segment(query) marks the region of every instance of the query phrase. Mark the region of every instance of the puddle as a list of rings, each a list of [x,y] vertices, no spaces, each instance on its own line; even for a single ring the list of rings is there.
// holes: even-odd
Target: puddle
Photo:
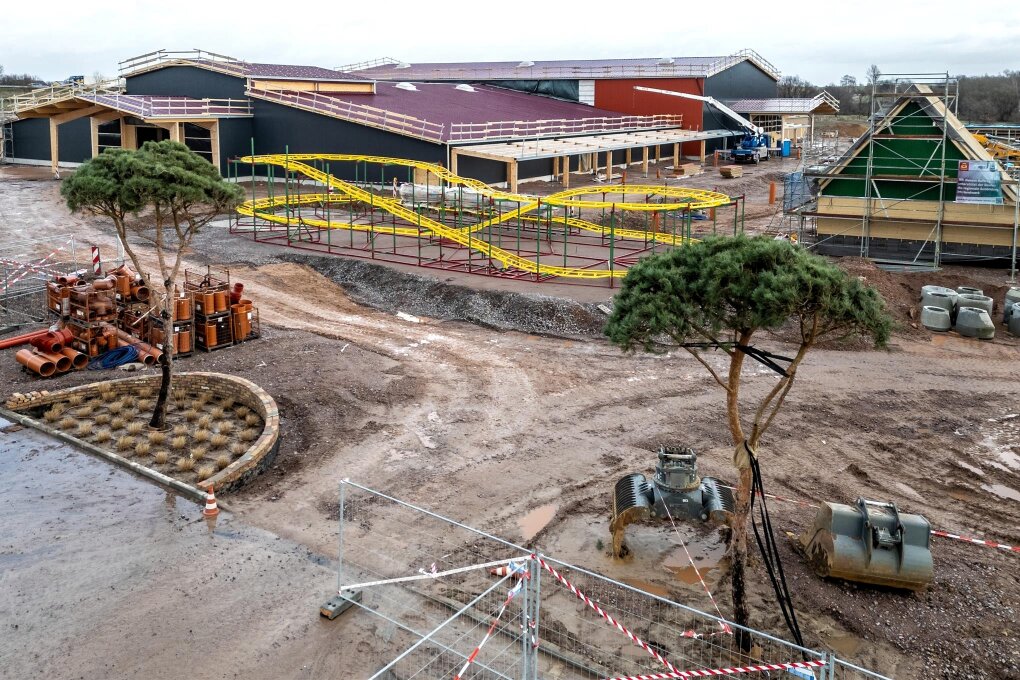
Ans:
[[[1020,492],[1010,487],[999,484],[990,484],[988,485],[982,485],[981,488],[994,494],[1004,499],[1020,502]]]
[[[555,515],[559,507],[559,503],[550,503],[538,507],[527,513],[519,522],[522,537],[524,541],[528,541],[535,537],[540,531],[546,527]]]
[[[962,460],[956,460],[955,462],[961,467],[971,472],[980,476],[984,476],[985,473],[980,468],[970,464]]]
[[[673,573],[674,577],[687,585],[699,584],[698,571],[703,579],[708,580],[708,574],[718,568],[726,553],[726,545],[719,540],[708,540],[688,543],[687,550],[690,554],[690,560],[683,547],[679,547],[670,553],[662,563],[663,567]]]
[[[856,655],[858,651],[864,643],[862,639],[850,634],[832,635],[825,643],[840,656],[845,657],[852,657]]]
[[[669,589],[664,586],[654,584],[640,579],[622,578],[622,582],[633,587],[637,588],[650,594],[668,599],[672,599]]]

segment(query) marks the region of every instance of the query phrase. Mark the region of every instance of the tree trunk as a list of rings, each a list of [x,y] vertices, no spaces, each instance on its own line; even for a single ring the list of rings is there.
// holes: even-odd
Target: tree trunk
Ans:
[[[750,615],[747,603],[745,574],[748,551],[747,523],[749,514],[753,475],[750,467],[740,468],[739,480],[736,492],[734,512],[731,516],[731,537],[730,541],[731,563],[731,589],[733,601],[733,621],[740,626],[749,627]],[[749,650],[751,641],[744,630],[737,629],[734,634],[741,649]]]
[[[172,382],[173,327],[171,315],[164,306],[160,316],[163,322],[164,333],[163,352],[160,360],[161,368],[161,382],[158,396],[150,424],[150,428],[162,430],[166,429],[166,422],[167,404]],[[170,296],[167,298],[172,302],[174,297]]]
[[[739,393],[741,371],[744,358],[744,352],[735,350],[731,357],[728,379],[727,410],[732,439],[736,449],[733,462],[738,469],[739,479],[735,497],[735,507],[730,519],[731,594],[733,601],[733,621],[740,626],[749,627],[749,612],[746,595],[747,523],[750,510],[750,498],[753,476],[748,459],[743,455],[744,433],[740,420]],[[751,641],[739,629],[735,632],[739,645],[746,650]],[[748,345],[753,334],[743,332],[736,341],[742,345]]]

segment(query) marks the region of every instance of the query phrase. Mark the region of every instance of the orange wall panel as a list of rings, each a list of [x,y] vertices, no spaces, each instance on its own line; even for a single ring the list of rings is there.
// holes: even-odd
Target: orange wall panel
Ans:
[[[678,114],[683,115],[683,128],[700,130],[703,122],[702,112],[703,102],[634,90],[635,85],[698,95],[704,95],[704,79],[688,78],[686,79],[641,79],[597,80],[595,84],[595,107],[635,115]]]

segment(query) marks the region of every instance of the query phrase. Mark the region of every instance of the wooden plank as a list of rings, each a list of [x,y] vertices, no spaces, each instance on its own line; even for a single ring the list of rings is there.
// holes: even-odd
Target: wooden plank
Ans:
[[[59,125],[52,116],[49,120],[50,143],[51,163],[51,169],[55,177],[59,176],[58,166],[59,162]]]
[[[648,173],[649,159],[649,147],[645,146],[643,149],[642,168],[643,175],[647,177]]]
[[[87,116],[91,116],[108,110],[108,107],[95,105],[85,108],[83,108],[52,116],[51,121],[58,125]]]
[[[217,121],[210,130],[211,163],[219,172],[221,167],[220,158],[221,157],[220,150],[219,122]]]
[[[570,156],[563,156],[563,166],[562,182],[564,188],[569,188],[570,184]]]
[[[511,160],[508,164],[508,177],[509,191],[512,193],[518,193],[518,164],[516,160]]]
[[[458,162],[459,152],[457,148],[450,148],[450,170],[454,175],[458,175]]]

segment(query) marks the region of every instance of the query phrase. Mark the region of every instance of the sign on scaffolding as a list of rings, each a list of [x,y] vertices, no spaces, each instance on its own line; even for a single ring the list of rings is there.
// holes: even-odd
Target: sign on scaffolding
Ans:
[[[955,202],[970,204],[1003,205],[1002,181],[1001,174],[995,161],[959,160],[958,165],[958,176],[956,196]]]

